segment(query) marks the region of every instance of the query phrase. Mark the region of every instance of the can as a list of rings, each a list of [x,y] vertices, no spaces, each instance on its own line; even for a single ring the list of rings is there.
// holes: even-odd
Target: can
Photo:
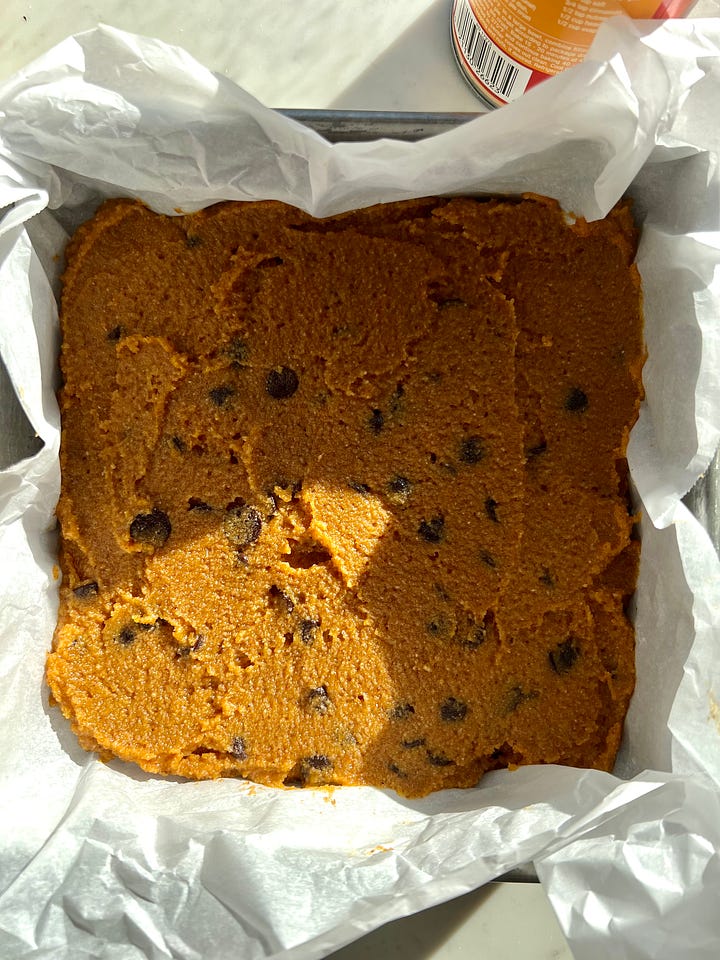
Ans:
[[[693,4],[694,0],[541,0],[533,3],[529,0],[453,0],[451,19],[452,45],[459,67],[474,90],[491,106],[500,106],[518,98],[536,84],[582,60],[600,25],[614,15],[625,14],[637,19],[664,19],[680,16]]]

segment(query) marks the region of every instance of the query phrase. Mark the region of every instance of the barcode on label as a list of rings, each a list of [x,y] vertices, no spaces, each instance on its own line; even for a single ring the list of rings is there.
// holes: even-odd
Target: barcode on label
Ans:
[[[518,97],[523,93],[532,74],[531,70],[511,58],[498,47],[485,32],[475,16],[467,0],[458,0],[454,12],[454,25],[458,47],[466,61],[479,81],[502,100],[509,101]]]

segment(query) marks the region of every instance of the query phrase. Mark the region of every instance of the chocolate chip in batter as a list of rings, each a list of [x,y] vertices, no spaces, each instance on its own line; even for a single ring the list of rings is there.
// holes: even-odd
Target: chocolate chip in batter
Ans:
[[[291,397],[297,391],[299,384],[299,380],[297,375],[294,370],[285,366],[271,370],[267,375],[265,386],[268,394],[275,399],[286,399]]]
[[[529,459],[533,459],[543,454],[547,451],[547,444],[544,440],[539,443],[529,448],[526,452]]]
[[[273,607],[278,612],[282,614],[290,614],[293,612],[295,605],[292,597],[280,588],[273,584],[270,588],[269,593]]]
[[[383,430],[385,421],[384,420],[384,416],[381,410],[377,408],[372,410],[371,415],[368,420],[368,426],[373,433],[377,435]]]
[[[447,619],[441,614],[439,614],[426,623],[426,629],[430,636],[439,637],[447,634],[449,625]]]
[[[192,234],[187,234],[185,239],[186,247],[190,249],[195,248],[202,245],[202,240],[200,236]]]
[[[178,436],[173,436],[171,439],[173,445],[177,451],[181,453],[185,453],[187,449],[185,442]]]
[[[490,520],[495,523],[499,523],[499,519],[497,515],[497,509],[498,503],[492,498],[490,497],[485,500],[485,511]]]
[[[248,755],[244,738],[237,736],[233,738],[233,739],[228,752],[238,760],[242,761],[247,759]]]
[[[388,500],[395,505],[400,506],[404,506],[407,502],[412,492],[413,486],[410,480],[403,476],[396,476],[388,482]]]
[[[389,406],[390,414],[394,416],[398,414],[401,410],[404,396],[405,396],[405,388],[403,384],[399,383],[392,395]]]
[[[110,330],[107,334],[107,340],[113,342],[117,342],[122,338],[123,334],[123,330],[122,326],[118,325]]]
[[[404,720],[415,713],[415,709],[410,703],[404,702],[400,702],[391,709],[389,714],[391,719],[396,720]]]
[[[303,765],[306,766],[312,770],[326,770],[332,767],[332,761],[325,755],[319,754],[315,754],[303,760]]]
[[[464,720],[468,711],[467,705],[453,697],[449,697],[441,704],[439,712],[442,720],[450,722],[460,722]]]
[[[73,588],[74,595],[79,599],[89,599],[98,595],[98,584],[94,581],[88,581]]]
[[[367,497],[371,493],[370,487],[366,484],[362,483],[352,480],[348,481],[348,487],[358,493],[363,497]]]
[[[212,512],[213,507],[200,498],[192,497],[188,499],[188,510],[200,512]]]
[[[433,584],[433,588],[440,599],[445,602],[450,602],[451,598],[449,593],[442,583],[436,582]]]
[[[404,749],[415,749],[425,744],[425,738],[419,738],[411,740],[405,740],[401,741],[401,747]]]
[[[155,624],[151,624],[133,622],[124,626],[116,636],[117,642],[125,646],[129,646],[136,640],[138,633],[147,632],[154,629]]]
[[[238,336],[232,338],[227,348],[226,353],[232,361],[232,365],[236,367],[241,367],[245,365],[249,357],[249,348],[247,342],[242,338]]]
[[[200,634],[192,645],[182,645],[178,647],[175,653],[176,659],[185,659],[189,657],[191,653],[196,653],[205,645],[205,638]]]
[[[301,642],[308,646],[312,646],[316,638],[317,631],[321,624],[320,619],[302,619],[298,626],[299,634]]]
[[[465,437],[460,443],[459,458],[464,464],[471,465],[475,465],[481,461],[485,455],[484,443],[483,438],[476,436]]]
[[[418,533],[422,539],[430,543],[436,544],[442,542],[444,535],[444,517],[438,516],[427,521],[423,520],[418,529]]]
[[[310,709],[319,715],[323,716],[332,710],[332,702],[325,685],[310,689],[307,695],[307,702]]]
[[[427,758],[429,763],[434,766],[443,767],[455,765],[455,761],[446,756],[443,752],[436,752],[428,749],[426,752]]]
[[[539,578],[539,582],[541,583],[549,589],[553,589],[556,584],[555,579],[552,574],[549,568],[543,568],[543,572]]]
[[[455,638],[462,647],[473,650],[483,645],[487,639],[487,629],[484,622],[479,624],[471,621],[467,624],[466,628],[458,631]]]
[[[398,777],[402,779],[407,778],[407,773],[401,769],[398,765],[391,761],[388,765],[388,770],[392,773]]]
[[[118,633],[116,639],[122,645],[127,646],[133,643],[136,638],[136,632],[132,627],[126,626]]]
[[[260,535],[262,528],[262,519],[258,511],[253,507],[236,500],[233,505],[229,505],[227,512],[223,521],[223,530],[229,542],[238,549],[242,549],[256,542]]]
[[[523,703],[536,699],[539,695],[539,691],[526,691],[519,685],[512,688],[509,692],[506,700],[505,713],[508,714],[515,712]]]
[[[155,547],[161,547],[167,540],[171,532],[171,524],[167,514],[155,507],[150,513],[136,515],[130,526],[130,538],[137,542],[150,544]]]
[[[570,671],[580,656],[580,649],[574,637],[570,636],[549,652],[548,656],[551,667],[558,674],[563,674]]]
[[[208,394],[211,401],[216,407],[221,408],[227,406],[228,400],[232,397],[235,392],[234,387],[227,385],[221,385],[211,389]]]
[[[564,404],[566,410],[570,412],[583,413],[588,409],[589,401],[587,396],[584,391],[577,387],[573,387],[567,392]]]
[[[493,556],[487,551],[482,548],[479,552],[478,556],[482,563],[489,567],[493,569],[496,568],[496,562]]]

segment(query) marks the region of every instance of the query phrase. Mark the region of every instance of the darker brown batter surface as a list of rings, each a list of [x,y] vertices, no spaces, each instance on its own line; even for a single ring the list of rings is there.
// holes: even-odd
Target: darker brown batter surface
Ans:
[[[626,207],[597,223],[569,223],[554,202],[535,197],[520,202],[430,198],[380,206],[319,221],[280,203],[221,204],[194,215],[166,218],[130,201],[110,201],[78,232],[68,249],[62,304],[61,607],[47,674],[53,695],[86,748],[137,763],[149,771],[199,778],[241,776],[270,785],[370,784],[415,797],[443,787],[473,785],[487,769],[536,762],[611,768],[634,681],[633,631],[623,611],[635,584],[638,550],[627,505],[625,448],[641,395],[642,331],[634,229]]]

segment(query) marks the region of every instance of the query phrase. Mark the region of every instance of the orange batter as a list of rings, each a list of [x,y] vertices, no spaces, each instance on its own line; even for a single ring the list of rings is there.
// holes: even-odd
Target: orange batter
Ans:
[[[569,222],[554,202],[533,196],[518,202],[428,198],[374,207],[320,221],[278,202],[217,205],[195,215],[166,218],[130,201],[110,201],[78,232],[68,248],[62,303],[61,606],[47,674],[52,693],[86,748],[137,763],[148,771],[198,778],[241,776],[270,785],[371,784],[414,797],[445,787],[473,785],[487,769],[536,762],[611,767],[634,682],[633,631],[623,611],[635,584],[638,552],[627,502],[625,448],[640,399],[643,350],[634,228],[626,206],[597,223]]]

